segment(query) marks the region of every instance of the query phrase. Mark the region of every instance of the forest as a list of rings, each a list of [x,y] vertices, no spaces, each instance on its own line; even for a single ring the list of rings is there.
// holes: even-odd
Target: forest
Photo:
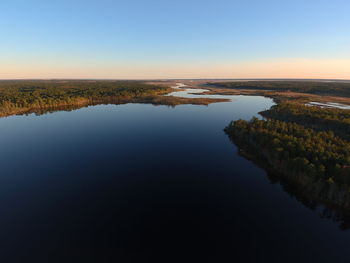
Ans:
[[[226,82],[212,82],[206,83],[211,86],[229,89],[248,89],[266,91],[287,91],[320,95],[335,96],[350,97],[350,83],[337,81],[332,82],[312,81],[269,81],[248,81]]]
[[[0,116],[4,116],[36,110],[41,110],[51,108],[66,106],[70,106],[85,105],[97,103],[126,101],[137,98],[153,95],[163,94],[168,92],[168,88],[154,85],[150,85],[137,81],[118,81],[70,80],[29,80],[21,81],[10,80],[6,81],[0,81]]]
[[[350,209],[350,141],[349,137],[350,123],[350,112],[346,110],[327,109],[290,103],[281,103],[261,113],[267,119],[261,120],[254,118],[250,121],[240,120],[231,122],[224,130],[230,137],[248,156],[264,164],[267,168],[296,183],[312,196],[324,202],[343,208]]]
[[[266,118],[273,119],[288,122],[293,122],[312,129],[320,131],[329,131],[333,132],[338,136],[346,140],[350,140],[350,111],[341,109],[331,108],[312,107],[295,103],[280,103],[269,110],[259,113]]]

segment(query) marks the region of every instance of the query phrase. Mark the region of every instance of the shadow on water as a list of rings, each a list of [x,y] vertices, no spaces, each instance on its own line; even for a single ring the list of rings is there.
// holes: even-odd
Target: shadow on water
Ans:
[[[267,172],[267,177],[271,184],[279,184],[286,193],[294,199],[301,203],[306,207],[315,212],[319,214],[320,218],[330,220],[334,222],[338,225],[340,230],[348,230],[350,227],[350,211],[328,204],[326,201],[328,197],[328,189],[323,186],[323,190],[319,191],[310,191],[310,188],[313,189],[321,188],[317,185],[309,185],[306,187],[301,186],[300,182],[295,182],[293,177],[289,176],[289,177],[275,172],[269,167],[268,167],[264,161],[253,157],[240,147],[241,143],[237,142],[234,138],[230,138],[231,143],[238,147],[237,150],[237,154],[250,161]],[[309,191],[305,190],[308,189]]]
[[[285,179],[279,175],[268,172],[268,178],[272,184],[280,184],[285,192],[287,193],[296,200],[301,203],[306,207],[318,213],[320,218],[330,220],[338,224],[341,230],[348,230],[350,227],[350,212],[345,210],[340,209],[333,206],[327,205],[318,200],[325,198],[323,196],[319,196],[317,200],[313,195],[310,195],[304,191],[296,184]]]

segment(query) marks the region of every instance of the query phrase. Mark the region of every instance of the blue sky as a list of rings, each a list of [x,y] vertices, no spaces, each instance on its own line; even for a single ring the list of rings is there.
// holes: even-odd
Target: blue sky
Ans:
[[[347,67],[350,57],[350,1],[341,0],[329,1],[319,0],[269,1],[248,0],[244,1],[222,0],[213,1],[203,0],[179,0],[175,1],[145,0],[112,1],[108,0],[34,1],[3,0],[0,4],[0,78],[23,77],[90,77],[117,78],[190,77],[193,71],[193,77],[204,77],[209,72],[217,72],[218,77],[259,77],[259,69],[265,65],[265,69],[274,66],[278,63],[301,63],[307,59],[310,68],[314,62],[316,68],[320,63],[332,65],[328,72],[336,73],[338,64]],[[271,71],[266,76],[275,77],[275,72]],[[240,72],[240,65],[246,69]]]

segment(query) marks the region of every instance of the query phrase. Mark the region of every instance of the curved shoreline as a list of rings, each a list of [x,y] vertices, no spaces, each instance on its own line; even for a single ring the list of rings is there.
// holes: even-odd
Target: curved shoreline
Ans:
[[[205,97],[205,98],[186,96],[174,96],[178,93],[184,91],[183,87],[188,86],[182,83],[178,83],[176,86],[170,87],[163,87],[163,89],[156,92],[150,92],[150,94],[146,93],[138,96],[111,96],[113,97],[106,96],[105,98],[93,99],[85,97],[79,97],[72,99],[72,101],[68,103],[64,101],[55,105],[44,104],[39,106],[23,107],[17,107],[7,111],[0,113],[0,118],[16,115],[25,115],[34,113],[39,115],[47,113],[51,113],[56,111],[75,110],[86,107],[91,106],[110,104],[121,105],[119,104],[136,103],[157,105],[161,105],[173,107],[180,105],[190,104],[195,105],[202,105],[206,106],[212,103],[225,102],[229,101],[229,99],[221,98],[211,98]],[[188,94],[197,92],[196,89],[185,89],[188,90]],[[174,89],[178,89],[178,91],[174,91]]]

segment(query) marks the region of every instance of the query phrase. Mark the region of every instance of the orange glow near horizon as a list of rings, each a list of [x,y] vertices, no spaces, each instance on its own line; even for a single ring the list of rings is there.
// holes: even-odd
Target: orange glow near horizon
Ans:
[[[309,79],[350,79],[350,59],[317,59],[290,58],[286,59],[277,59],[261,61],[253,61],[229,63],[214,63],[210,62],[198,64],[199,63],[184,63],[180,64],[160,63],[144,63],[139,65],[125,64],[124,65],[112,64],[105,65],[102,63],[60,63],[58,64],[38,62],[10,62],[0,64],[0,79],[36,79],[59,78],[70,78],[77,79],[81,78],[106,79],[175,79],[220,78],[286,78]]]

